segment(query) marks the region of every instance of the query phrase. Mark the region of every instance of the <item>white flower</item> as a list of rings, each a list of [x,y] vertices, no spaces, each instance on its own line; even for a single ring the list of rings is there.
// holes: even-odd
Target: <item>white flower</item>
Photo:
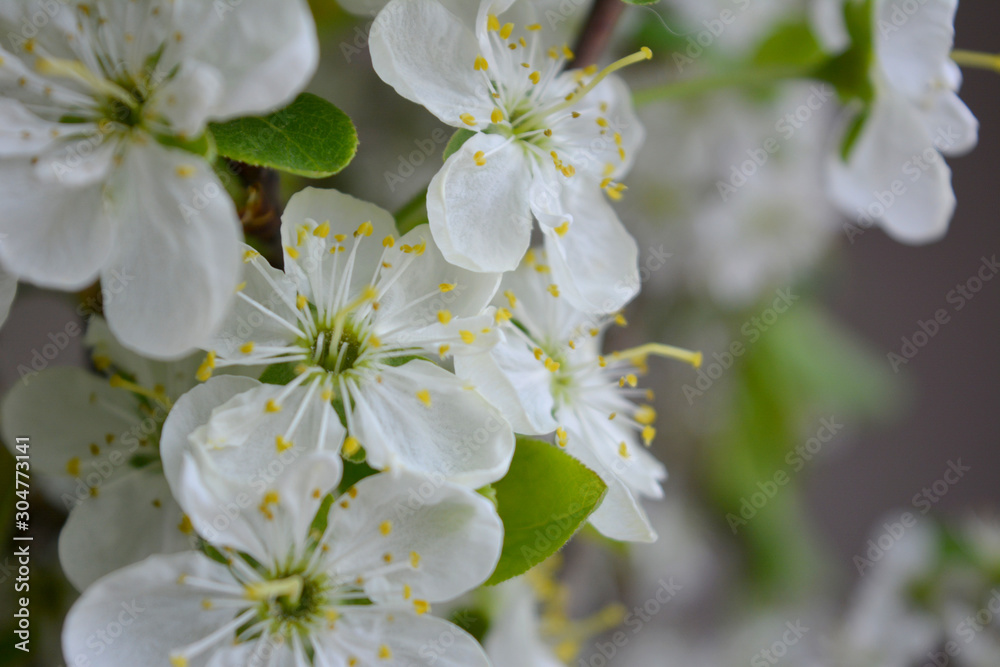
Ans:
[[[0,326],[2,326],[7,318],[16,293],[17,285],[17,279],[13,276],[5,272],[0,267]]]
[[[846,162],[838,155],[830,159],[828,189],[833,200],[845,213],[868,225],[878,222],[892,238],[908,243],[922,243],[937,240],[946,232],[956,204],[949,169],[942,156],[960,155],[972,149],[977,142],[978,122],[956,93],[961,83],[960,69],[950,58],[954,34],[953,22],[958,0],[929,0],[901,9],[901,3],[885,0],[876,0],[873,30],[875,54],[871,74],[875,89],[874,102]]]
[[[55,367],[27,377],[8,392],[0,406],[0,429],[4,442],[13,448],[16,435],[31,435],[31,470],[46,475],[69,477],[76,485],[62,496],[70,513],[59,539],[60,560],[67,578],[80,590],[107,573],[157,553],[169,553],[190,548],[191,529],[171,495],[159,461],[160,431],[174,401],[197,383],[195,375],[201,356],[193,356],[171,363],[154,362],[131,353],[113,339],[103,319],[91,319],[85,343],[93,349],[92,358],[96,373],[76,367]]]
[[[148,356],[176,357],[204,342],[225,311],[238,277],[238,244],[242,233],[234,206],[208,161],[178,146],[201,142],[207,122],[267,111],[286,102],[308,82],[319,56],[315,28],[305,1],[184,2],[159,0],[97,0],[87,3],[2,0],[0,8],[0,78],[0,192],[6,204],[0,216],[0,233],[8,234],[0,246],[0,264],[26,281],[54,289],[76,290],[101,277],[105,291],[105,312],[112,330],[123,343]]]
[[[497,341],[492,312],[484,311],[499,285],[499,275],[468,272],[445,262],[423,225],[396,239],[392,217],[386,211],[335,191],[308,189],[293,196],[284,213],[281,233],[285,249],[285,273],[275,270],[251,249],[246,252],[244,281],[233,310],[225,320],[203,370],[235,364],[258,365],[287,364],[294,379],[285,386],[262,385],[220,406],[205,428],[195,433],[206,444],[238,445],[259,423],[282,411],[295,414],[286,431],[275,438],[276,448],[287,449],[300,440],[295,431],[302,422],[330,423],[323,438],[345,439],[333,403],[342,412],[347,432],[345,451],[350,455],[364,446],[369,465],[381,470],[400,467],[427,473],[442,473],[458,483],[480,486],[503,477],[513,454],[514,438],[509,425],[478,392],[447,370],[416,356],[429,354],[446,358],[481,351]]]
[[[499,557],[504,529],[491,503],[471,490],[403,473],[394,477],[384,474],[364,479],[329,505],[323,499],[340,482],[341,459],[334,453],[309,454],[283,468],[266,484],[253,484],[206,459],[187,452],[176,493],[187,513],[218,554],[225,554],[224,564],[197,551],[154,557],[101,579],[75,604],[64,624],[63,647],[68,660],[100,667],[170,664],[179,667],[268,664],[325,667],[349,665],[441,665],[455,667],[488,666],[485,654],[473,638],[454,625],[428,615],[430,603],[449,600],[482,583],[490,575]],[[108,646],[93,641],[94,634],[119,617],[124,605],[135,612],[129,629]]]
[[[651,542],[657,538],[639,502],[641,496],[660,498],[663,494],[659,483],[667,476],[664,467],[640,445],[640,437],[648,447],[655,435],[653,407],[633,404],[631,397],[649,394],[638,389],[634,369],[643,369],[648,354],[661,354],[682,358],[698,366],[701,356],[654,343],[604,357],[600,355],[602,335],[613,319],[592,317],[572,306],[551,281],[552,276],[543,256],[530,251],[521,267],[506,276],[502,287],[507,306],[500,311],[501,318],[512,318],[519,326],[509,325],[504,328],[505,339],[488,353],[455,358],[457,374],[472,381],[505,415],[519,434],[546,434],[555,431],[557,444],[598,474],[608,486],[607,496],[589,520],[600,532],[613,539]]]
[[[465,10],[459,17],[438,0],[393,0],[376,16],[369,46],[375,71],[401,95],[422,105],[449,126],[476,132],[446,162],[428,187],[427,206],[432,235],[448,261],[473,271],[513,271],[528,248],[535,216],[542,230],[558,284],[578,307],[594,313],[619,309],[637,292],[637,247],[600,190],[617,200],[625,188],[618,181],[629,169],[645,132],[633,112],[627,85],[611,72],[650,56],[648,48],[597,73],[596,68],[562,71],[573,55],[565,44],[548,42],[536,7],[526,0],[482,1],[473,23]]]

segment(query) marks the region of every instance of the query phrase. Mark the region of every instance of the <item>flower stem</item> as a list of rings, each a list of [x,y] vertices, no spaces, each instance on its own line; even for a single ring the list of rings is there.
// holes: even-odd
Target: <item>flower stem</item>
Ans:
[[[961,66],[993,70],[994,71],[1000,73],[1000,54],[991,54],[979,52],[962,50],[954,50],[951,54],[952,60]]]
[[[711,75],[701,78],[686,79],[636,91],[633,96],[635,105],[640,106],[658,101],[686,99],[729,88],[754,87],[797,78],[809,78],[813,70],[799,67],[775,67],[752,70],[739,70]]]

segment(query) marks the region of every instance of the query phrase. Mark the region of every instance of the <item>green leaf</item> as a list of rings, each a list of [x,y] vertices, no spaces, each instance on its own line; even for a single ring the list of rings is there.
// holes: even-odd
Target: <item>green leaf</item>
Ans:
[[[242,118],[210,126],[219,154],[231,159],[255,166],[268,167],[310,178],[322,178],[338,173],[352,161],[358,146],[358,137],[351,119],[334,105],[312,94],[302,93],[290,106],[266,116]]]
[[[807,22],[792,22],[778,25],[774,30],[760,45],[752,60],[757,67],[775,67],[782,66],[795,67],[817,65],[825,59],[826,55]]]
[[[402,236],[422,224],[428,224],[428,216],[426,206],[426,190],[423,190],[395,213],[396,226],[398,233]]]
[[[868,105],[874,100],[875,90],[871,75],[872,64],[875,57],[873,32],[875,17],[873,0],[854,0],[845,4],[844,15],[847,28],[851,41],[850,47],[842,53],[832,58],[817,70],[816,77],[834,85],[842,101],[846,102],[857,99]]]
[[[501,557],[496,569],[485,585],[495,585],[521,574],[550,557],[567,542],[602,501],[607,491],[605,483],[592,471],[553,445],[537,440],[520,437],[508,474],[494,486],[499,514],[504,523],[505,535]]]
[[[626,4],[643,6],[644,5],[650,5],[655,4],[659,2],[659,0],[623,0]]]
[[[297,377],[295,370],[296,363],[291,362],[286,363],[272,364],[265,369],[259,379],[262,383],[278,385],[286,385]]]
[[[460,149],[464,143],[477,133],[475,131],[464,129],[458,129],[452,136],[445,148],[443,155],[443,160],[445,161]]]

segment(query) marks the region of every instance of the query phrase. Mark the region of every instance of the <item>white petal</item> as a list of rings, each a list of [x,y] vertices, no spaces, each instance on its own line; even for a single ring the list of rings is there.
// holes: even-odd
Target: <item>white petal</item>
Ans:
[[[377,469],[404,469],[427,474],[440,474],[457,483],[478,487],[499,479],[506,473],[513,455],[514,439],[510,425],[477,391],[468,387],[456,376],[426,361],[414,360],[399,367],[382,369],[379,374],[381,381],[368,381],[352,390],[356,434],[367,453],[369,465]],[[430,404],[426,405],[417,395],[426,390]]]
[[[244,484],[260,477],[278,453],[286,464],[306,453],[317,451],[337,452],[344,438],[344,431],[335,411],[328,401],[323,401],[316,390],[306,403],[307,388],[296,387],[280,405],[280,412],[266,412],[268,400],[276,401],[286,387],[265,384],[246,378],[220,376],[212,379],[184,395],[173,408],[164,426],[161,442],[161,452],[167,477],[176,494],[180,494],[178,478],[183,452],[194,451],[220,474]],[[277,452],[278,435],[289,438],[294,445],[283,452]],[[298,424],[289,436],[289,428],[298,415]]]
[[[207,163],[191,154],[153,144],[131,146],[113,183],[114,217],[120,224],[114,256],[101,272],[105,294],[104,309],[111,330],[122,343],[149,357],[159,358],[177,357],[205,343],[218,327],[233,298],[240,270],[238,251],[241,229],[233,202]]]
[[[482,583],[491,575],[498,561],[503,540],[503,526],[492,503],[477,492],[446,482],[440,475],[429,477],[400,472],[380,474],[366,478],[355,485],[356,494],[347,494],[332,507],[328,527],[328,563],[340,575],[363,575],[366,591],[375,602],[398,603],[405,601],[404,585],[410,585],[412,599],[434,602],[450,600]],[[392,562],[410,563],[410,567],[379,573],[386,561],[386,553]],[[413,552],[417,554],[418,567],[412,568]]]
[[[942,92],[932,97],[930,108],[924,110],[923,118],[927,132],[933,137],[935,146],[943,155],[954,156],[962,155],[972,150],[977,145],[979,123],[971,111],[955,93]]]
[[[489,667],[490,663],[482,648],[471,635],[449,622],[427,615],[421,616],[405,613],[388,614],[371,607],[358,607],[356,611],[343,615],[337,622],[337,630],[319,636],[323,654],[330,656],[329,667],[347,665],[349,656],[357,658],[359,665],[384,665],[391,667]],[[389,649],[392,658],[384,659],[379,656],[382,645]],[[327,667],[318,663],[316,667]]]
[[[201,607],[206,593],[178,582],[181,575],[232,585],[236,583],[226,568],[198,552],[188,551],[179,554],[156,556],[111,574],[92,585],[74,605],[65,620],[62,635],[63,653],[71,664],[95,667],[121,667],[125,665],[166,665],[171,652],[203,638],[233,620],[233,610],[224,606],[208,609]],[[201,661],[192,663],[191,667],[199,667]],[[110,632],[118,635],[112,641]]]
[[[846,165],[837,155],[829,159],[828,190],[833,201],[846,214],[868,224],[873,220],[878,221],[889,235],[902,242],[916,244],[938,240],[946,231],[955,207],[955,198],[951,186],[949,168],[934,146],[921,121],[906,100],[888,90],[878,97]]]
[[[284,347],[296,340],[297,334],[292,329],[240,296],[233,300],[230,310],[207,346],[226,359],[239,359],[246,356],[240,348],[252,341],[255,347]],[[285,273],[272,267],[259,253],[244,245],[242,249],[243,255],[243,268],[241,281],[245,284],[240,292],[290,325],[299,326],[294,308],[296,296],[296,285]]]
[[[508,331],[501,343],[488,353],[455,357],[455,367],[457,375],[474,386],[497,408],[511,424],[515,432],[528,435],[550,434],[558,426],[552,415],[554,400],[551,393],[552,373],[534,356],[533,351],[520,336]]]
[[[271,447],[269,459],[262,462],[257,472],[250,476],[234,475],[231,470],[190,453],[186,454],[181,468],[179,502],[190,518],[195,531],[213,545],[229,547],[252,555],[261,562],[277,562],[287,558],[300,558],[306,555],[306,547],[310,526],[325,496],[336,488],[341,478],[342,464],[339,454],[330,452],[316,453],[301,449],[282,456]]]
[[[347,265],[349,256],[353,253],[354,261],[347,294],[354,296],[359,295],[364,287],[371,283],[383,251],[383,240],[388,236],[395,236],[395,224],[392,214],[377,206],[332,189],[307,188],[292,196],[282,216],[281,236],[284,249],[285,273],[293,279],[302,293],[315,303],[314,284],[310,281],[319,273],[328,289],[332,279],[337,287]],[[320,226],[329,221],[331,230],[324,240],[306,232],[300,239],[300,229],[308,220]],[[339,233],[348,238],[343,245],[348,249],[336,255],[329,253]],[[370,236],[354,235],[365,222],[371,223],[373,230]],[[297,257],[292,257],[288,249],[294,247]]]
[[[478,134],[467,141],[462,148],[449,158],[430,184],[427,197],[427,207],[431,231],[444,256],[451,263],[476,272],[499,272],[513,270],[523,256],[530,242],[532,223],[527,197],[531,181],[530,166],[521,146],[516,142],[503,146],[506,140],[498,135]],[[486,162],[483,166],[476,165],[475,156],[480,152],[484,152]]]
[[[208,119],[220,102],[219,97],[224,92],[226,83],[216,68],[199,63],[190,61],[182,63],[180,68],[174,76],[155,90],[155,95],[147,104],[148,113],[167,120],[174,132],[181,136],[194,137],[199,136],[205,129]]]
[[[912,100],[922,98],[934,82],[942,77],[942,70],[945,64],[949,60],[954,38],[954,17],[958,2],[954,0],[925,0],[918,5],[906,6],[887,0],[878,0],[875,26],[877,59],[885,75],[894,87],[901,91]]]
[[[181,530],[182,512],[172,496],[160,466],[153,465],[124,476],[102,487],[98,496],[88,499],[72,510],[59,536],[59,554],[64,573],[77,590],[83,591],[98,579],[113,571],[140,561],[154,554],[166,554],[189,550],[195,547],[190,537]]]
[[[238,3],[185,3],[177,7],[174,18],[176,29],[184,38],[176,44],[175,62],[191,61],[214,67],[223,86],[209,115],[214,120],[264,113],[288,103],[310,80],[318,64],[318,40],[311,12],[305,0],[243,0]]]
[[[208,422],[213,410],[235,396],[260,386],[259,382],[248,378],[228,376],[217,376],[201,385],[195,387],[176,402],[163,425],[160,440],[160,452],[165,474],[172,489],[179,489],[180,473],[184,453],[191,450],[189,435]]]
[[[12,447],[17,436],[31,436],[33,440],[31,451],[33,470],[52,475],[74,474],[85,483],[81,499],[87,497],[87,486],[100,486],[113,477],[132,470],[128,462],[133,455],[149,449],[140,445],[143,422],[140,416],[138,400],[126,390],[111,387],[106,379],[76,367],[63,366],[50,368],[13,386],[0,404],[0,431],[5,442]],[[154,432],[156,424],[150,422],[148,434]]]
[[[500,284],[500,273],[479,273],[465,270],[447,262],[431,238],[429,227],[422,225],[408,232],[390,252],[386,252],[386,260],[395,267],[384,272],[380,282],[392,285],[378,296],[380,306],[376,315],[377,327],[382,331],[401,329],[411,330],[436,325],[439,311],[446,310],[456,318],[467,318],[479,316],[489,304]],[[399,248],[422,244],[426,245],[424,252],[410,261]],[[442,286],[447,286],[448,292],[442,292]],[[430,299],[424,299],[430,295],[436,295]]]
[[[562,235],[550,224],[546,224],[542,215],[538,215],[545,237],[546,255],[552,270],[552,282],[558,286],[562,295],[581,311],[602,314],[619,310],[638,293],[640,286],[638,270],[638,248],[634,239],[625,228],[599,189],[591,187],[579,187],[568,190],[567,205],[569,226]]]
[[[465,113],[473,116],[473,126],[484,127],[490,123],[490,115],[494,107],[483,73],[475,70],[474,65],[481,48],[469,27],[436,0],[392,0],[376,18],[368,38],[373,67],[380,77],[402,96],[425,107],[442,121],[455,127],[469,127],[460,117]]]
[[[27,158],[0,159],[0,195],[5,203],[0,215],[0,263],[23,280],[45,287],[69,290],[79,289],[93,282],[110,255],[116,226],[104,210],[103,189],[100,184],[77,188],[44,183],[37,178],[34,167]]]
[[[648,543],[656,542],[658,537],[638,499],[620,480],[604,471],[597,471],[608,486],[607,494],[601,504],[589,518],[590,523],[603,535],[615,540]]]
[[[112,173],[114,160],[119,148],[119,141],[115,139],[103,139],[98,133],[93,135],[66,139],[52,144],[38,156],[38,161],[35,165],[35,174],[44,183],[72,188],[78,188],[103,184]]]
[[[0,266],[0,326],[1,328],[7,318],[17,290],[17,279],[13,276],[7,273]]]

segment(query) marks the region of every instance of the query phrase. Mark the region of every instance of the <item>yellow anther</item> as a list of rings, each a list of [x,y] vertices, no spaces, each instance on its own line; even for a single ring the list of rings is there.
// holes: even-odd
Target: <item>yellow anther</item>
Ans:
[[[566,447],[568,440],[568,434],[564,428],[560,427],[556,430],[557,439],[557,443],[559,447]]]
[[[189,517],[185,513],[182,517],[180,522],[177,527],[180,532],[187,535],[193,534],[194,528],[192,523]]]
[[[501,307],[496,310],[495,316],[495,322],[500,323],[511,320],[512,316],[510,312],[507,308]]]
[[[387,552],[383,555],[382,560],[386,563],[390,563],[393,561],[393,557],[391,553]]]
[[[416,569],[419,567],[421,560],[421,556],[415,551],[410,552],[410,563],[413,568]]]
[[[505,290],[503,295],[507,298],[510,308],[516,308],[517,299],[514,293],[510,290]]]
[[[335,392],[330,388],[326,388],[321,391],[321,398],[324,402],[328,402],[332,400],[335,396]]]
[[[212,375],[212,371],[215,367],[216,356],[214,351],[210,351],[200,366],[196,374],[196,379],[203,382],[208,380]]]
[[[347,436],[344,441],[343,446],[343,452],[349,456],[352,456],[358,452],[361,448],[359,440],[353,436]]]
[[[422,615],[430,611],[430,605],[427,601],[423,600],[414,600],[414,607],[415,611],[418,615]]]
[[[178,177],[183,178],[189,178],[195,175],[196,171],[195,167],[183,165],[177,167],[175,171]]]
[[[289,449],[294,446],[293,442],[278,434],[275,441],[276,445],[276,450],[281,453]]]
[[[547,287],[547,291],[554,297],[560,297],[560,292],[558,286],[555,284],[551,284]]]
[[[486,59],[482,55],[478,55],[475,60],[474,65],[474,69],[477,71],[483,71],[488,70],[489,65]]]
[[[186,657],[177,655],[173,655],[175,656],[170,656],[169,660],[172,667],[188,667],[188,661]]]
[[[626,442],[622,441],[619,445],[618,454],[623,458],[629,458],[629,453]]]
[[[627,384],[631,387],[636,387],[638,380],[636,374],[628,374],[624,379]]]
[[[609,421],[610,421],[614,420],[617,416],[617,412],[611,412],[608,417]]]
[[[447,293],[453,291],[457,287],[457,283],[441,283],[439,286],[439,290],[443,293]]]
[[[255,344],[253,341],[248,341],[239,348],[243,354],[250,354],[254,351]]]
[[[381,659],[392,659],[392,653],[387,645],[384,644],[379,646],[378,653],[378,657]]]
[[[113,361],[109,356],[97,354],[93,354],[92,359],[95,369],[99,371],[105,371],[112,365]]]
[[[81,463],[79,457],[73,457],[67,462],[66,469],[68,474],[74,477],[79,476],[80,472]]]
[[[609,127],[609,123],[606,119],[602,117],[598,117],[596,120],[597,124],[602,128],[606,128]]]
[[[484,151],[478,151],[473,155],[474,163],[478,166],[485,166],[487,162]]]
[[[560,363],[556,361],[550,357],[545,360],[544,364],[547,370],[553,373],[557,372],[560,367]]]
[[[614,318],[614,322],[619,326],[623,327],[627,326],[628,322],[622,313],[617,313]]]
[[[543,349],[539,348],[535,348],[533,352],[534,356],[536,360],[541,360],[544,355]]]
[[[387,520],[381,523],[379,527],[380,532],[383,536],[387,536],[391,533],[392,529],[392,525],[391,521]]]
[[[532,83],[537,85],[540,82],[541,74],[539,71],[534,71],[529,75],[529,79],[533,82]]]
[[[467,125],[472,126],[476,126],[476,121],[475,117],[471,114],[467,113],[462,113],[459,117],[462,122]]]
[[[539,31],[543,28],[540,24],[536,23],[535,24],[531,24],[526,26],[526,30],[534,32],[535,31]]]
[[[301,225],[296,228],[296,246],[302,245],[308,233],[308,231],[304,225]]]
[[[100,447],[95,443],[93,443],[89,445],[89,450],[93,456],[98,456],[100,453]]]
[[[325,221],[325,222],[318,226],[312,231],[313,235],[319,238],[327,238],[330,232],[331,227],[329,221]]]
[[[495,124],[501,123],[504,119],[504,115],[503,111],[499,108],[495,108],[491,114],[491,122]]]
[[[437,317],[440,323],[447,325],[452,319],[452,313],[448,310],[441,310],[437,312]]]
[[[447,354],[450,349],[450,345],[446,344],[442,344],[439,348],[438,352],[440,357],[443,358]]]
[[[499,32],[500,37],[505,40],[509,39],[513,31],[514,27],[514,23],[505,23],[502,27]]]
[[[487,26],[488,30],[493,31],[499,31],[501,27],[497,16],[489,13],[488,17]]]
[[[575,56],[574,52],[570,49],[568,45],[563,45],[562,50],[563,56],[568,60],[574,60]]]
[[[245,289],[247,285],[247,281],[243,281],[238,284],[235,289],[235,292],[241,292]]]
[[[634,418],[639,424],[646,425],[650,425],[654,423],[656,419],[656,411],[651,405],[641,405],[637,410]]]
[[[652,443],[652,442],[656,435],[656,429],[652,426],[648,425],[643,427],[642,434],[642,438],[647,447]]]
[[[432,404],[432,399],[429,390],[423,389],[416,392],[416,396],[426,407],[430,408]]]
[[[374,227],[370,221],[365,221],[367,222],[362,223],[354,233],[355,238],[362,236],[368,237],[371,236],[374,231]]]
[[[266,403],[265,408],[265,412],[270,413],[276,413],[282,411],[282,406],[277,403],[274,399],[269,399]]]
[[[377,349],[382,346],[381,340],[373,334],[368,337],[368,344],[373,348]],[[374,309],[378,309],[378,303],[373,304]]]
[[[395,240],[393,236],[389,235],[384,238],[382,243],[383,247],[388,248],[392,248],[395,244]]]
[[[300,293],[296,298],[296,304],[299,310],[304,310],[308,305],[308,300],[306,296]]]
[[[463,330],[458,333],[465,344],[472,344],[476,339],[476,335],[471,332],[466,330]]]
[[[291,246],[285,246],[285,250],[289,257],[293,259],[297,259],[299,257],[299,253],[297,249]]]

